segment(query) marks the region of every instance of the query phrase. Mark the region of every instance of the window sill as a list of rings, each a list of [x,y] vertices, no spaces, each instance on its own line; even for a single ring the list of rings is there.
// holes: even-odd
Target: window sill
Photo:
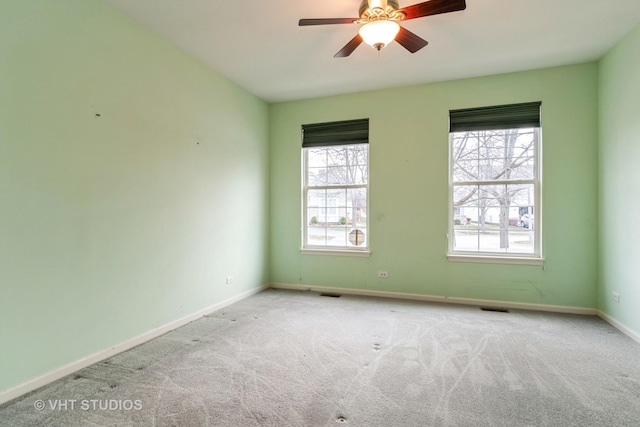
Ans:
[[[343,250],[321,249],[301,249],[301,254],[306,255],[313,255],[336,256],[359,257],[370,257],[371,253],[369,250],[360,250],[356,251],[348,250]]]
[[[493,256],[488,255],[447,254],[448,261],[459,262],[488,263],[495,264],[506,264],[529,265],[544,265],[544,258],[524,257]]]

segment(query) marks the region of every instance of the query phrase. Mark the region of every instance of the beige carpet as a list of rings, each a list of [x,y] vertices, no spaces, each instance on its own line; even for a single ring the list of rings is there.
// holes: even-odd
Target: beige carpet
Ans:
[[[267,290],[157,339],[72,375],[0,408],[0,426],[332,426],[336,425],[369,426],[640,426],[640,346],[596,317],[517,311],[506,313],[482,311],[476,307],[349,296],[334,298],[308,292]],[[44,403],[44,410],[33,407]]]

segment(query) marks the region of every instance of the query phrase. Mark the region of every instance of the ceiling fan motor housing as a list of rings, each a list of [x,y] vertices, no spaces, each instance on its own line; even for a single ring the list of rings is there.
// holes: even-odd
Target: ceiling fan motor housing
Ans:
[[[362,0],[359,9],[359,15],[362,19],[368,16],[367,12],[369,9],[369,1],[367,0]],[[399,6],[398,1],[394,0],[387,0],[387,10],[384,12],[388,12],[387,13],[399,10]]]

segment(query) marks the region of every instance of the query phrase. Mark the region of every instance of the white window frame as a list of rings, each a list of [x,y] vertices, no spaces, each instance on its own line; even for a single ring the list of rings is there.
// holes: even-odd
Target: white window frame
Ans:
[[[449,261],[509,264],[544,265],[544,260],[542,250],[542,230],[543,226],[542,207],[542,135],[540,127],[534,127],[534,175],[532,179],[519,179],[458,181],[454,181],[453,173],[454,165],[453,151],[454,133],[449,133],[449,198],[448,202],[449,222],[447,240],[448,244],[447,255]],[[454,186],[469,185],[504,185],[507,184],[534,184],[534,211],[535,225],[533,230],[534,236],[534,248],[533,253],[516,253],[481,251],[466,251],[454,249],[455,223]]]
[[[370,256],[370,244],[371,240],[369,224],[369,212],[370,194],[369,187],[370,177],[369,173],[370,163],[370,151],[367,143],[366,167],[367,171],[367,184],[348,184],[313,186],[309,185],[308,178],[308,152],[316,147],[302,148],[302,180],[303,184],[302,195],[302,233],[301,252],[304,254],[319,255],[334,255],[364,257]],[[313,245],[307,244],[308,240],[308,227],[309,223],[307,202],[309,190],[328,190],[326,189],[337,190],[360,189],[365,189],[367,194],[366,201],[366,245],[362,247],[358,246],[335,246]],[[340,146],[350,146],[359,144],[344,144]]]

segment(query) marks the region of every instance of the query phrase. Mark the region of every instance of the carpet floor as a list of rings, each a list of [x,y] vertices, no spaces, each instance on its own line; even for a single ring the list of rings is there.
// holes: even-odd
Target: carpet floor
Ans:
[[[315,293],[269,289],[121,354],[84,369],[0,407],[0,426],[367,426],[640,426],[640,345],[596,317],[515,310],[506,313],[481,310],[476,307],[344,295],[336,298]]]

